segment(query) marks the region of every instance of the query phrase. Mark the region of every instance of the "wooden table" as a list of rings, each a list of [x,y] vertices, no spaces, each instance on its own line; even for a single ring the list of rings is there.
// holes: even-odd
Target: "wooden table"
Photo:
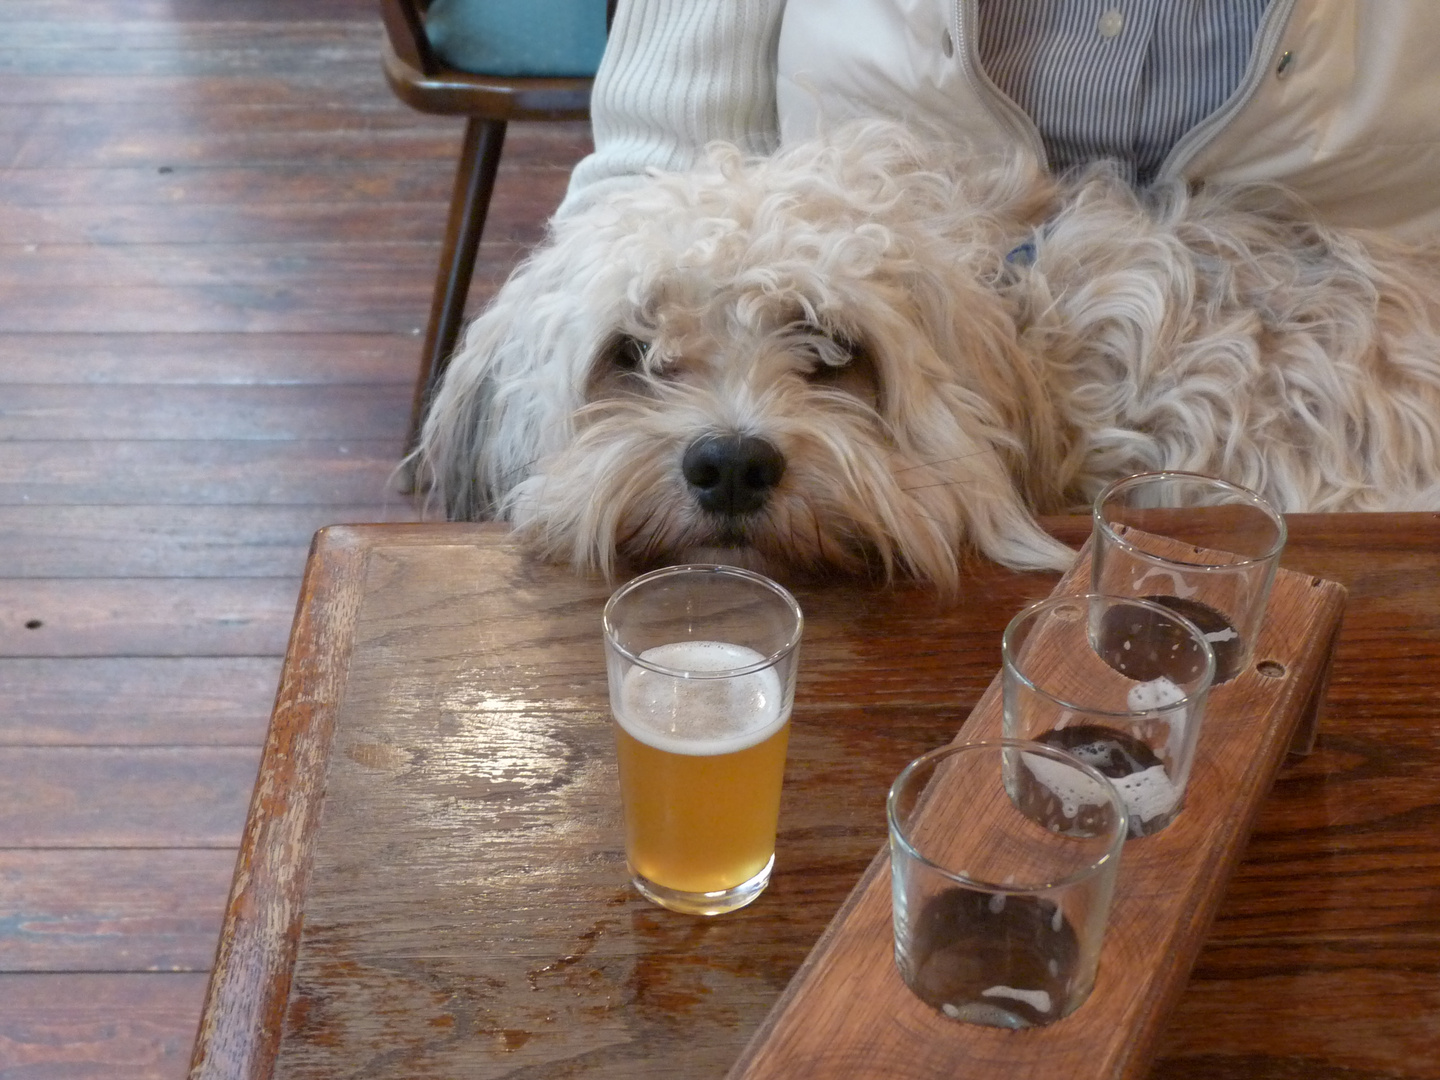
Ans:
[[[913,588],[798,588],[807,619],[774,881],[748,909],[713,921],[671,914],[643,902],[626,883],[598,623],[606,587],[523,559],[503,532],[482,525],[338,526],[316,537],[196,1051],[192,1078],[723,1077],[884,840],[883,793],[907,759],[951,739],[998,669],[1000,629],[1019,606],[1049,593],[1057,578],[976,565],[961,603],[944,606]],[[1152,1075],[1167,1080],[1440,1077],[1440,514],[1293,517],[1284,566],[1343,582],[1351,592],[1317,750],[1282,771],[1171,1024]],[[1052,531],[1078,545],[1087,523],[1061,518]]]

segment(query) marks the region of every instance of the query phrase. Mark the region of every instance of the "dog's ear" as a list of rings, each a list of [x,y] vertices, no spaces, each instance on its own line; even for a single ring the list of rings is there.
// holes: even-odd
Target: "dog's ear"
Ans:
[[[429,487],[429,497],[440,504],[448,520],[485,520],[495,517],[498,492],[485,465],[497,425],[495,379],[484,359],[494,354],[477,350],[473,330],[453,360],[429,404],[418,446],[413,456],[418,472]]]
[[[482,314],[470,325],[429,406],[416,455],[438,500],[451,520],[477,520],[505,516],[505,496],[530,475],[539,456],[568,430],[571,415],[578,404],[575,372],[588,363],[585,346],[576,341],[577,326],[586,322],[574,309],[573,292],[565,289],[567,259],[552,238],[514,272]]]
[[[910,453],[927,464],[936,484],[924,497],[930,517],[952,523],[959,540],[1007,566],[1029,569],[1058,569],[1073,561],[1073,554],[1038,527],[1033,513],[1056,508],[1045,479],[1063,474],[1071,434],[1057,413],[1042,360],[1025,349],[1011,302],[997,283],[1004,280],[1004,260],[1015,236],[1027,234],[1027,216],[1043,209],[1051,188],[1023,163],[977,161],[900,179],[897,184],[913,195],[896,205],[913,216],[899,220],[897,230],[908,230],[907,259],[897,261],[886,304],[854,303],[862,333],[874,346],[881,371],[883,414],[888,424],[907,439]]]
[[[413,456],[418,470],[429,487],[429,496],[440,504],[448,521],[488,520],[496,516],[497,491],[487,480],[482,465],[492,425],[491,415],[494,407],[494,381],[483,375],[461,386],[460,380],[449,380],[449,392],[437,393],[429,407],[419,445]]]
[[[997,488],[994,498],[971,507],[969,538],[976,548],[993,561],[1020,570],[1068,570],[1075,560],[1076,552],[1060,542],[1040,528],[1029,508],[1016,498],[1013,487],[1007,484]]]

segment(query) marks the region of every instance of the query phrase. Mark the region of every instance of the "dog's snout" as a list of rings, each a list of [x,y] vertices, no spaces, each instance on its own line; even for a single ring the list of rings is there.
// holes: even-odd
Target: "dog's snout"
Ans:
[[[770,441],[758,437],[745,435],[711,435],[695,440],[686,450],[682,460],[682,473],[694,492],[699,505],[707,511],[731,515],[753,512],[763,507],[770,492],[782,478],[786,459]]]

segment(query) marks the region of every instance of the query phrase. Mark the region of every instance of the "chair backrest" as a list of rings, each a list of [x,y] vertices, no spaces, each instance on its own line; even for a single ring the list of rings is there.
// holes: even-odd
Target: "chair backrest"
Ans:
[[[426,76],[434,77],[444,69],[430,45],[424,24],[424,12],[429,0],[380,0],[381,17],[392,48],[401,61]]]
[[[614,13],[616,0],[380,0],[381,15],[394,52],[401,61],[431,79],[449,70],[503,78],[588,78],[595,74]]]

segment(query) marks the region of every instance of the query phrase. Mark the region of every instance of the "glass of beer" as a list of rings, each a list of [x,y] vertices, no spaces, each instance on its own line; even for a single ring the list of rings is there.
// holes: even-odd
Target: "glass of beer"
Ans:
[[[753,901],[767,886],[772,868],[802,620],[801,610],[790,592],[762,575],[724,565],[686,565],[666,568],[636,578],[615,592],[606,605],[603,621],[609,686],[625,824],[627,860],[636,889],[656,904],[684,913],[712,915],[734,910]]]

